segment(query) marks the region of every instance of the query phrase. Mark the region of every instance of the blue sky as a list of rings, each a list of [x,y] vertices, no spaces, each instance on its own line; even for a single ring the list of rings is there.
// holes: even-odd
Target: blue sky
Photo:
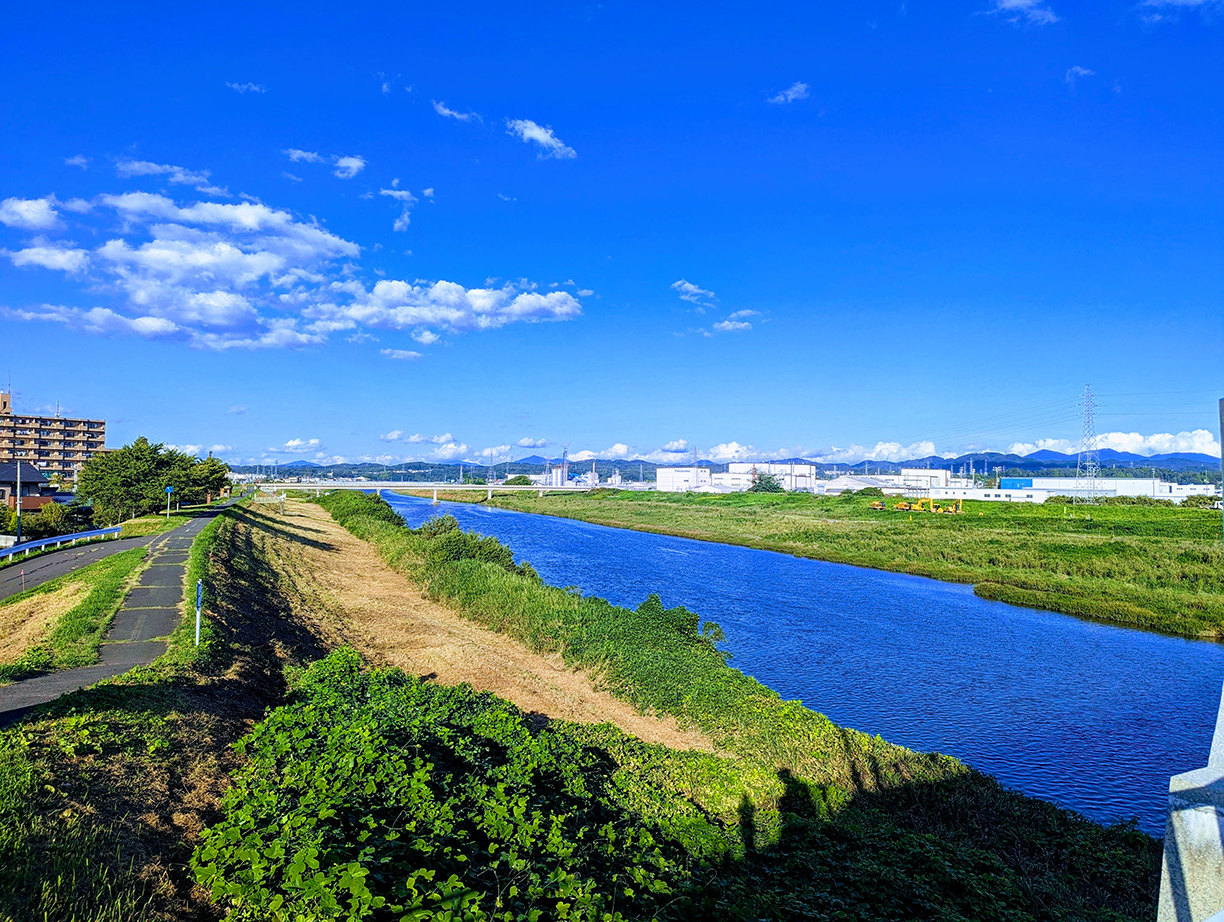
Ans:
[[[694,448],[716,460],[801,454],[848,461],[980,448],[1073,447],[1079,436],[1078,397],[1090,381],[1110,448],[1219,451],[1214,401],[1224,394],[1224,180],[1224,2],[1187,0],[1087,3],[987,0],[774,5],[566,3],[392,9],[386,4],[243,6],[20,9],[10,13],[0,106],[0,322],[18,407],[108,418],[110,445],[143,435],[236,460],[514,458],[540,450],[668,460]]]

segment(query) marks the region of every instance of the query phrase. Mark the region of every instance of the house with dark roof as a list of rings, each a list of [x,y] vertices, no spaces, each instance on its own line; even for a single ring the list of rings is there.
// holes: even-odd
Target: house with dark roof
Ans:
[[[34,512],[47,503],[54,502],[54,489],[40,470],[29,462],[0,462],[0,502],[10,509],[15,509],[17,505],[18,477],[18,464],[20,464],[20,482],[21,504],[22,512]]]

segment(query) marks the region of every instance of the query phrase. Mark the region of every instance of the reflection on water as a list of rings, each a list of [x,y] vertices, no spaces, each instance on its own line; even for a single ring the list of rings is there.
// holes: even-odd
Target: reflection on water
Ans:
[[[1104,822],[1137,816],[1144,831],[1163,836],[1168,776],[1205,765],[1224,678],[1224,646],[1090,623],[1070,617],[978,599],[970,586],[796,558],[788,555],[603,527],[557,518],[384,494],[412,526],[444,512],[454,515],[464,528],[494,535],[535,566],[545,581],[633,607],[654,591],[670,606],[680,604],[723,626],[734,665],[787,698],[796,698],[837,722],[911,748],[948,753],[1030,795],[1045,798]]]

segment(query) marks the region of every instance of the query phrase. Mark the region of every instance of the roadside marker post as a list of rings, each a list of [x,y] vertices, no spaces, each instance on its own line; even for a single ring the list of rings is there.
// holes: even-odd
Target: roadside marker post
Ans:
[[[201,619],[202,591],[202,579],[198,579],[197,584],[195,618],[195,645],[198,647],[200,643]]]
[[[171,485],[164,488],[167,495],[167,500],[166,515],[168,521],[170,512],[170,507],[171,497],[174,487]]]

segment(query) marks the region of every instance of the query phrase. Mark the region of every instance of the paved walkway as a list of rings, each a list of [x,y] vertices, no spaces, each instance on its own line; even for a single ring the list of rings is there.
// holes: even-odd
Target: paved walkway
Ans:
[[[220,510],[211,509],[168,533],[149,539],[134,539],[150,545],[149,557],[136,585],[129,591],[100,647],[99,664],[35,677],[0,688],[0,728],[14,722],[36,706],[53,700],[61,695],[125,672],[138,665],[146,665],[165,652],[168,637],[180,622],[188,553],[195,537]]]

